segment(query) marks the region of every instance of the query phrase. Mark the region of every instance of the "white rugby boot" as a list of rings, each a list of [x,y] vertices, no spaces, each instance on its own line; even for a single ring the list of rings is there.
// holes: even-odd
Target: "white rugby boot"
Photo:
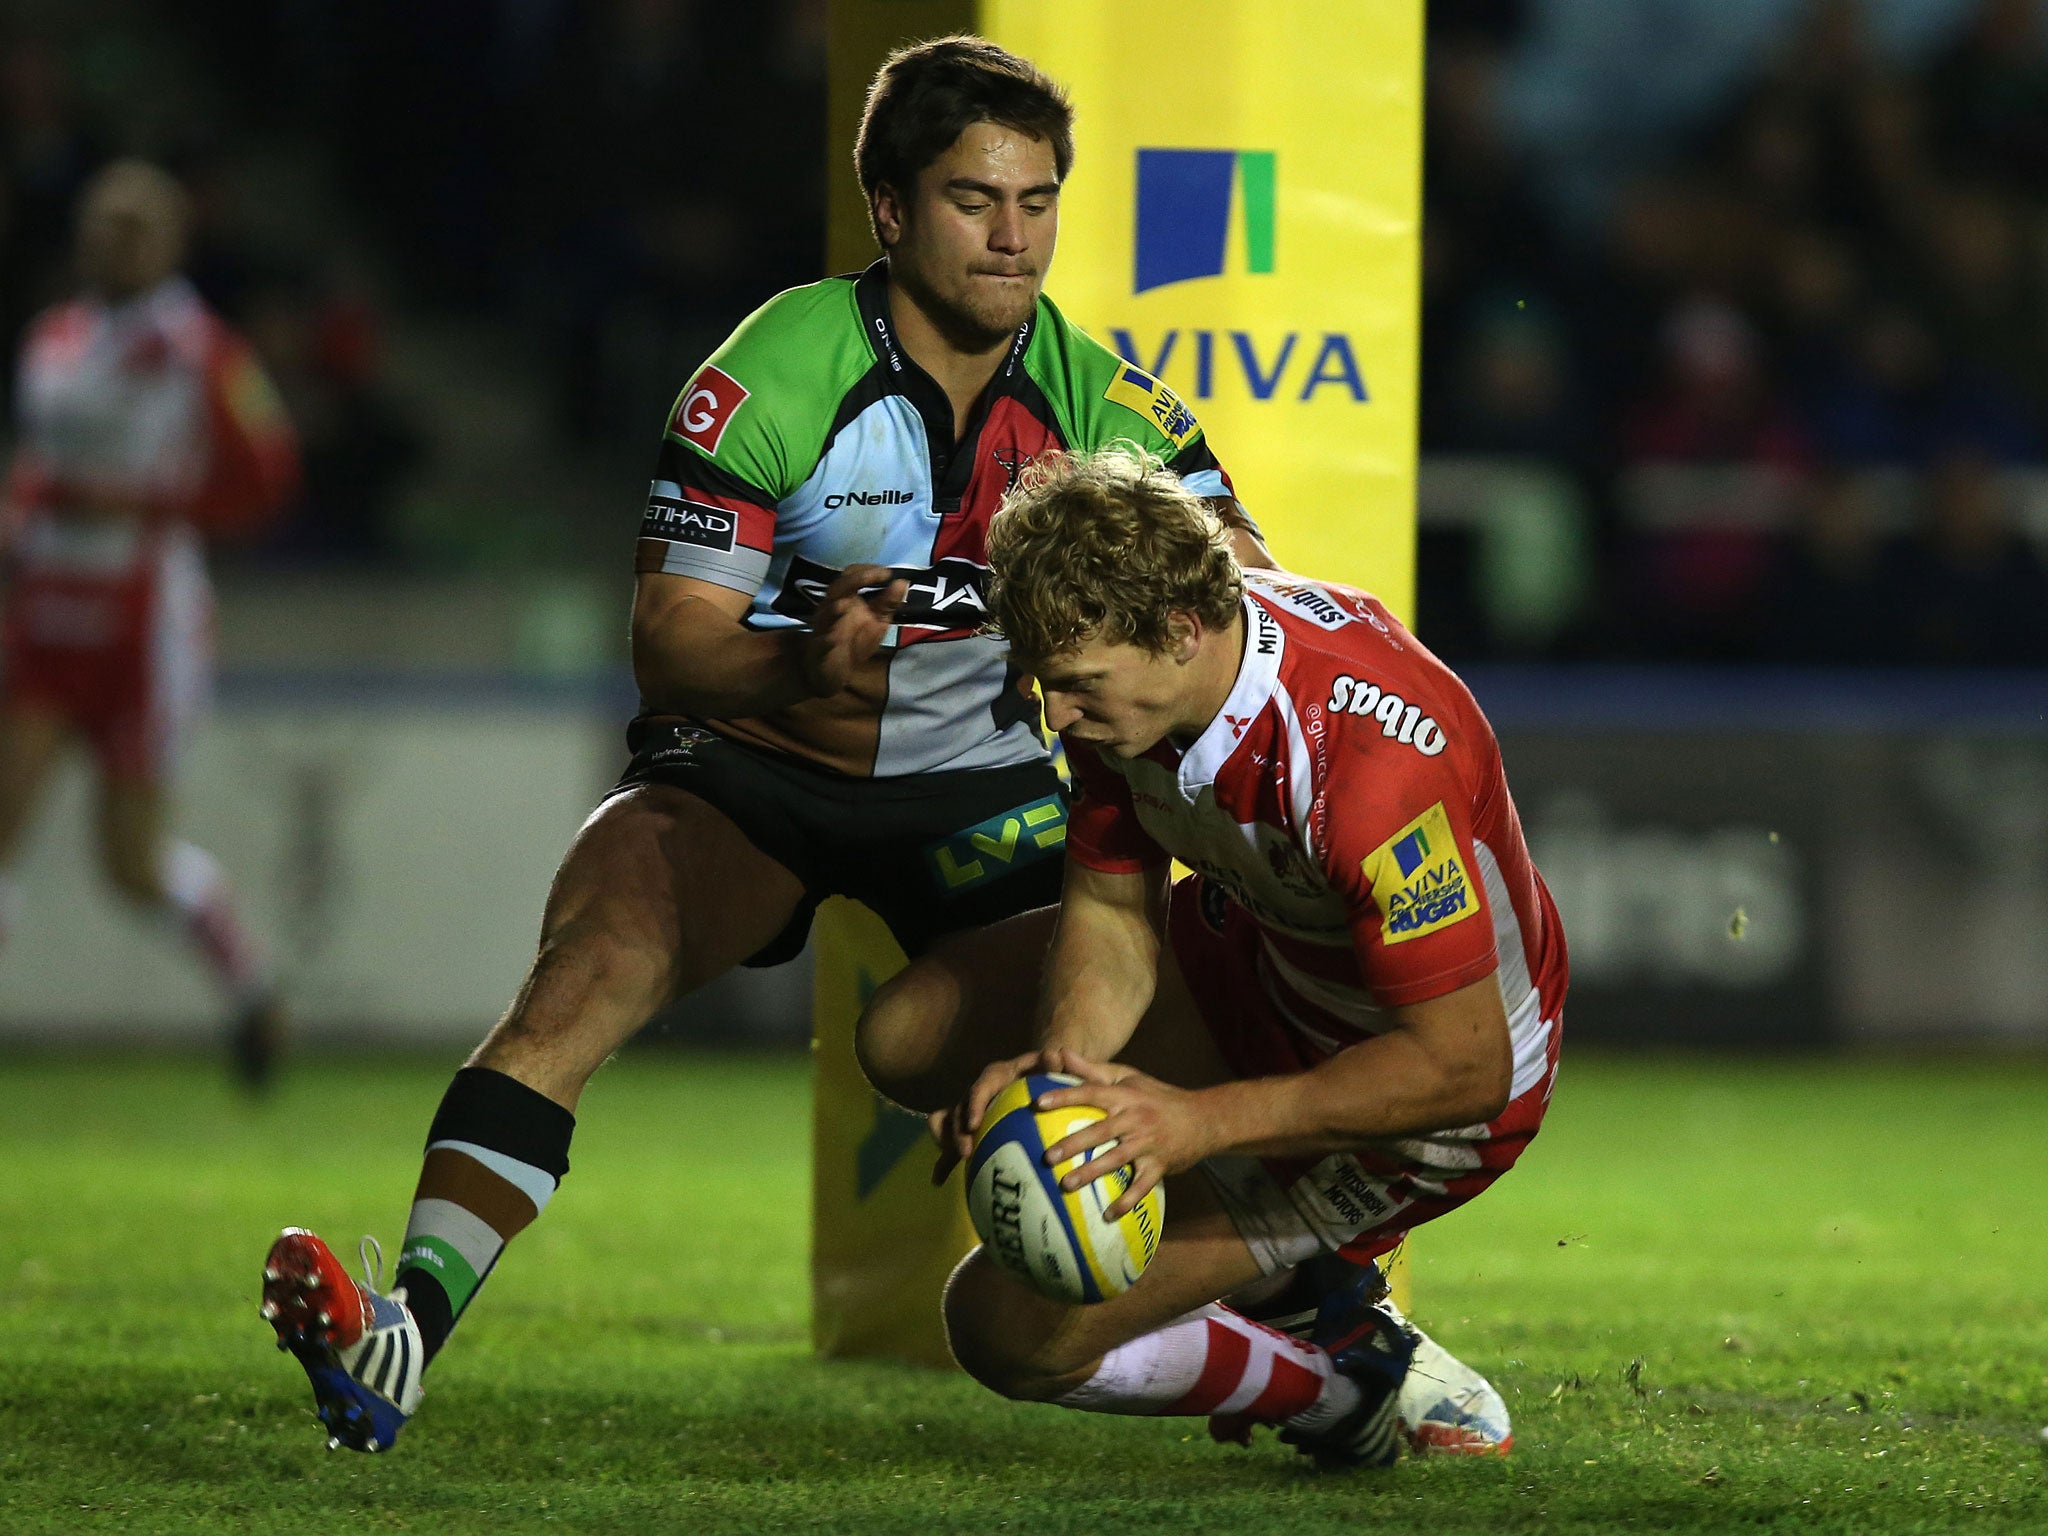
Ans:
[[[1509,1455],[1512,1445],[1511,1422],[1503,1400],[1486,1379],[1443,1348],[1395,1308],[1377,1265],[1355,1263],[1327,1252],[1303,1264],[1286,1287],[1261,1303],[1240,1309],[1258,1321],[1299,1338],[1312,1338],[1321,1305],[1334,1295],[1358,1284],[1367,1270],[1361,1297],[1395,1318],[1416,1343],[1411,1366],[1399,1392],[1397,1410],[1402,1436],[1413,1455]],[[1218,1439],[1242,1440],[1241,1427],[1227,1424],[1211,1428]]]
[[[1413,1455],[1509,1455],[1512,1447],[1512,1428],[1504,1400],[1483,1376],[1456,1358],[1399,1312],[1390,1300],[1382,1300],[1379,1306],[1398,1319],[1416,1343],[1409,1370],[1396,1399],[1401,1431]]]

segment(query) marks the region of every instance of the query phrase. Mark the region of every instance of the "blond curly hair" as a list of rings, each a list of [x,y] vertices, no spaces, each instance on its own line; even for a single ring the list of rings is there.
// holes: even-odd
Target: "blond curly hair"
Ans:
[[[1018,657],[1042,662],[1097,638],[1132,644],[1159,655],[1172,648],[1179,632],[1174,615],[1194,615],[1207,627],[1225,628],[1238,613],[1244,584],[1226,526],[1156,457],[1133,445],[1117,443],[1090,454],[1045,456],[1028,467],[991,522],[988,545],[991,580],[988,604],[992,622]]]

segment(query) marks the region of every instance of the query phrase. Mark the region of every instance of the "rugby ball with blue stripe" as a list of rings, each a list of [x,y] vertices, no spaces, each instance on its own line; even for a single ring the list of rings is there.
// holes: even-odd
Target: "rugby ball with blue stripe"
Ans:
[[[1078,1129],[1104,1118],[1100,1110],[1084,1106],[1042,1111],[1033,1107],[1041,1095],[1082,1081],[1066,1074],[1032,1074],[1010,1085],[987,1108],[968,1167],[967,1196],[971,1221],[994,1261],[1051,1299],[1074,1304],[1101,1302],[1123,1293],[1137,1280],[1156,1253],[1163,1222],[1163,1189],[1156,1186],[1120,1220],[1110,1221],[1102,1214],[1129,1188],[1133,1171],[1125,1165],[1071,1193],[1061,1190],[1059,1179],[1085,1161],[1075,1156],[1055,1167],[1045,1163],[1044,1151]],[[1092,1150],[1097,1158],[1112,1158],[1115,1141]]]

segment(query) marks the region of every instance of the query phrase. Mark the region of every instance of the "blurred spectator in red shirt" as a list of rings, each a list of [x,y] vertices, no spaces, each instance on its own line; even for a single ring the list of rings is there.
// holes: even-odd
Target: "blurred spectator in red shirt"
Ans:
[[[1736,471],[1678,526],[1654,526],[1635,544],[1631,596],[1643,642],[1655,653],[1716,660],[1741,655],[1753,645],[1753,608],[1770,564],[1769,518],[1757,516],[1750,503],[1764,494],[1780,494],[1808,471],[1812,459],[1806,433],[1778,395],[1767,373],[1759,336],[1747,318],[1729,304],[1699,298],[1682,305],[1665,326],[1664,380],[1658,392],[1631,414],[1624,428],[1624,448],[1631,465],[1713,466]]]
[[[1663,381],[1648,400],[1628,415],[1624,428],[1625,453],[1631,461],[1765,464],[1795,473],[1806,468],[1811,457],[1807,435],[1779,397],[1766,369],[1760,340],[1753,324],[1733,306],[1712,299],[1694,299],[1682,305],[1665,326]]]

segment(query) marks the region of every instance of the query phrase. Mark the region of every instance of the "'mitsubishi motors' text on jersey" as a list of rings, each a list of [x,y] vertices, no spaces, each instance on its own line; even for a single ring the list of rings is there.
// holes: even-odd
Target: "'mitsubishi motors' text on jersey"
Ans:
[[[1511,1104],[1494,1122],[1399,1140],[1322,1160],[1292,1198],[1329,1246],[1365,1246],[1377,1230],[1398,1233],[1475,1193],[1511,1163],[1539,1124],[1557,1062],[1568,963],[1559,916],[1529,857],[1492,731],[1464,685],[1369,595],[1340,585],[1247,571],[1243,659],[1223,711],[1185,751],[1167,741],[1130,760],[1069,743],[1078,791],[1067,843],[1071,858],[1107,873],[1155,869],[1175,857],[1195,872],[1174,889],[1168,927],[1174,954],[1227,1060],[1246,1077],[1302,1070],[1391,1025],[1386,1009],[1433,999],[1492,976],[1499,987],[1513,1046]]]

